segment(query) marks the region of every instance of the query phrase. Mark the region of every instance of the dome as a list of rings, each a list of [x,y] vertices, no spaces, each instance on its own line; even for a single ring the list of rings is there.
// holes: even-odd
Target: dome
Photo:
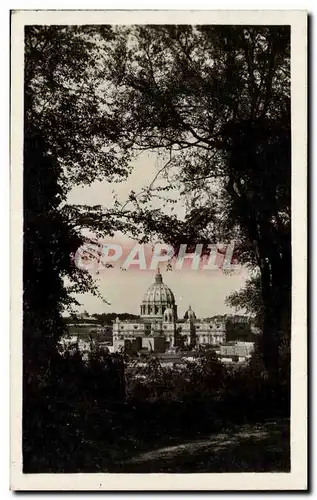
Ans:
[[[155,282],[151,284],[144,296],[142,301],[141,310],[141,316],[158,316],[162,317],[166,309],[169,308],[174,311],[176,310],[175,303],[175,298],[173,293],[168,286],[163,283],[162,277],[159,268],[155,277]]]
[[[163,302],[169,305],[175,304],[175,298],[173,293],[168,286],[163,283],[162,276],[159,269],[155,277],[155,281],[148,289],[144,297],[142,302],[145,303],[155,304],[159,304]]]
[[[190,305],[188,309],[185,313],[184,317],[185,321],[186,319],[187,321],[196,319],[196,316],[194,312],[191,307]]]

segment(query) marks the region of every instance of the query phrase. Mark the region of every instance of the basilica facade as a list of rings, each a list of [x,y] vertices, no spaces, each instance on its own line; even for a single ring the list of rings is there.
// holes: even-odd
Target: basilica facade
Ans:
[[[123,321],[117,318],[113,325],[113,343],[114,351],[119,351],[123,349],[128,349],[136,352],[143,349],[155,352],[163,352],[176,347],[188,347],[193,348],[199,345],[222,345],[226,340],[226,329],[223,321],[206,321],[197,319],[193,310],[190,305],[182,319],[178,319],[177,306],[173,292],[163,281],[162,275],[158,269],[154,281],[147,290],[140,306],[140,319]]]

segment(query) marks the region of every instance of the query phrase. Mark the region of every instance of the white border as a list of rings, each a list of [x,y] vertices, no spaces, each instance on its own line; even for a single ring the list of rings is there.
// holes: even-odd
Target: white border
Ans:
[[[306,270],[307,248],[307,195],[306,191],[307,165],[306,143],[307,115],[306,103],[307,67],[306,31],[307,13],[302,11],[130,11],[13,11],[12,18],[11,54],[12,65],[11,110],[11,306],[11,488],[15,490],[100,490],[125,491],[226,490],[299,490],[307,488],[307,365],[306,361],[307,345],[307,283]],[[287,24],[291,25],[292,57],[292,222],[293,280],[292,341],[291,455],[292,469],[290,473],[191,474],[22,474],[21,439],[22,347],[22,193],[23,95],[23,29],[25,24],[146,24],[151,23],[188,24]]]

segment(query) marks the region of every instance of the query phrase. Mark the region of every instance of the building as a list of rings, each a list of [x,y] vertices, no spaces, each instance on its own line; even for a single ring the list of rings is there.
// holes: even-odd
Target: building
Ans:
[[[164,283],[159,269],[153,282],[147,290],[140,305],[140,316],[138,320],[131,320],[121,321],[118,317],[113,324],[113,351],[128,350],[136,353],[142,349],[155,352],[164,352],[172,348],[193,348],[200,345],[220,345],[226,341],[226,329],[225,322],[219,319],[207,321],[198,320],[190,305],[183,319],[179,319],[174,295],[170,288]]]
[[[242,363],[250,359],[254,350],[254,342],[236,341],[231,342],[227,342],[223,344],[218,348],[216,352],[220,360],[225,363],[230,363],[234,362],[238,363]]]

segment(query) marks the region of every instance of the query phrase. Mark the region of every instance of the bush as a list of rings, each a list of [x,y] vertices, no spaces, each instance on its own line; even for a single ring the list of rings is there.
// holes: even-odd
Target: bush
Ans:
[[[187,362],[184,367],[163,367],[156,358],[142,359],[146,366],[138,367],[138,358],[125,357],[124,365],[122,355],[110,355],[95,348],[84,362],[78,351],[57,357],[46,380],[36,389],[33,385],[23,397],[23,446],[24,472],[99,472],[102,463],[105,470],[111,469],[114,458],[121,460],[124,456],[136,454],[137,450],[152,448],[170,440],[196,439],[198,435],[207,434],[242,423],[251,423],[281,416],[289,416],[289,385],[281,375],[288,371],[284,368],[278,381],[269,377],[263,368],[258,349],[247,366],[238,368],[226,367],[219,362],[212,351],[201,352],[196,362]]]

